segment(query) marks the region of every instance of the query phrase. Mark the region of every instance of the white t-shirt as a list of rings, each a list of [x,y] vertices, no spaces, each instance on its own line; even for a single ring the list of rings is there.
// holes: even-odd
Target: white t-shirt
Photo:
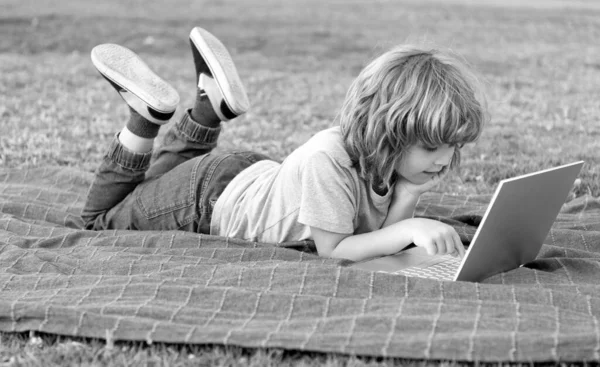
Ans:
[[[383,197],[375,193],[367,182],[359,177],[343,145],[342,137],[339,127],[334,127],[318,133],[293,152],[280,164],[271,160],[257,162],[240,173],[230,182],[215,204],[211,224],[211,234],[261,242],[274,243],[312,239],[310,226],[333,232],[347,234],[358,234],[380,229],[388,213],[393,190],[389,190]]]

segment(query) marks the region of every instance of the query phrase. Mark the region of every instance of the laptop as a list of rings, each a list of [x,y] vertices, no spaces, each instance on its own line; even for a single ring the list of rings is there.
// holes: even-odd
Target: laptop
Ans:
[[[493,275],[514,269],[534,260],[537,256],[584,163],[582,160],[573,163],[516,177],[503,180],[499,184],[476,232],[462,259],[448,255],[427,255],[426,249],[412,245],[398,254],[357,262],[351,266],[362,269],[444,280],[480,282]]]

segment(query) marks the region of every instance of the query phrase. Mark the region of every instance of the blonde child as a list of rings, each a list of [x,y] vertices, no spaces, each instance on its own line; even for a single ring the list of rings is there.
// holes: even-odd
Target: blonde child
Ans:
[[[464,255],[464,248],[456,231],[450,226],[435,220],[412,217],[420,195],[436,186],[447,172],[458,165],[461,146],[478,139],[486,114],[482,101],[478,100],[475,78],[457,59],[437,51],[401,46],[384,53],[365,67],[350,87],[338,117],[339,125],[317,133],[280,163],[254,152],[214,153],[222,122],[233,119],[249,110],[248,99],[233,62],[224,45],[206,30],[196,27],[189,35],[197,77],[196,101],[180,121],[169,129],[152,162],[154,140],[160,127],[171,118],[180,100],[177,92],[156,74],[132,51],[117,45],[99,45],[92,50],[92,61],[99,71],[119,92],[130,108],[131,114],[126,126],[115,136],[91,186],[82,215],[88,229],[182,230],[277,244],[288,241],[313,240],[320,256],[358,260],[396,253],[412,243],[426,249],[429,254]]]

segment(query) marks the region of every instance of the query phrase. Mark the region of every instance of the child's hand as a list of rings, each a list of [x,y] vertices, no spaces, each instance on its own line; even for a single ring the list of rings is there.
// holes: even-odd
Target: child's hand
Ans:
[[[447,175],[448,170],[445,168],[437,174],[432,176],[432,178],[426,182],[422,184],[415,184],[403,178],[400,178],[395,185],[395,189],[398,194],[409,194],[413,196],[417,197],[426,192],[430,190],[439,184],[443,178]]]
[[[429,255],[443,255],[448,254],[463,257],[465,252],[463,245],[458,234],[453,227],[444,223],[434,220],[423,218],[413,218],[406,221],[410,221],[410,227],[412,231],[412,241],[416,246],[425,248]]]

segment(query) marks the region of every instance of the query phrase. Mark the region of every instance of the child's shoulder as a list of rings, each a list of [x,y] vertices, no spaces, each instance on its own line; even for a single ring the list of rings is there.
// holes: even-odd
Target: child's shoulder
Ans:
[[[309,146],[318,150],[336,150],[343,149],[343,141],[341,132],[339,126],[335,126],[320,131],[313,135],[304,145]]]
[[[318,132],[314,135],[305,143],[301,147],[297,149],[296,153],[301,154],[306,159],[312,160],[325,159],[329,159],[334,161],[343,166],[353,166],[349,155],[344,147],[343,138],[339,126],[335,126]]]

